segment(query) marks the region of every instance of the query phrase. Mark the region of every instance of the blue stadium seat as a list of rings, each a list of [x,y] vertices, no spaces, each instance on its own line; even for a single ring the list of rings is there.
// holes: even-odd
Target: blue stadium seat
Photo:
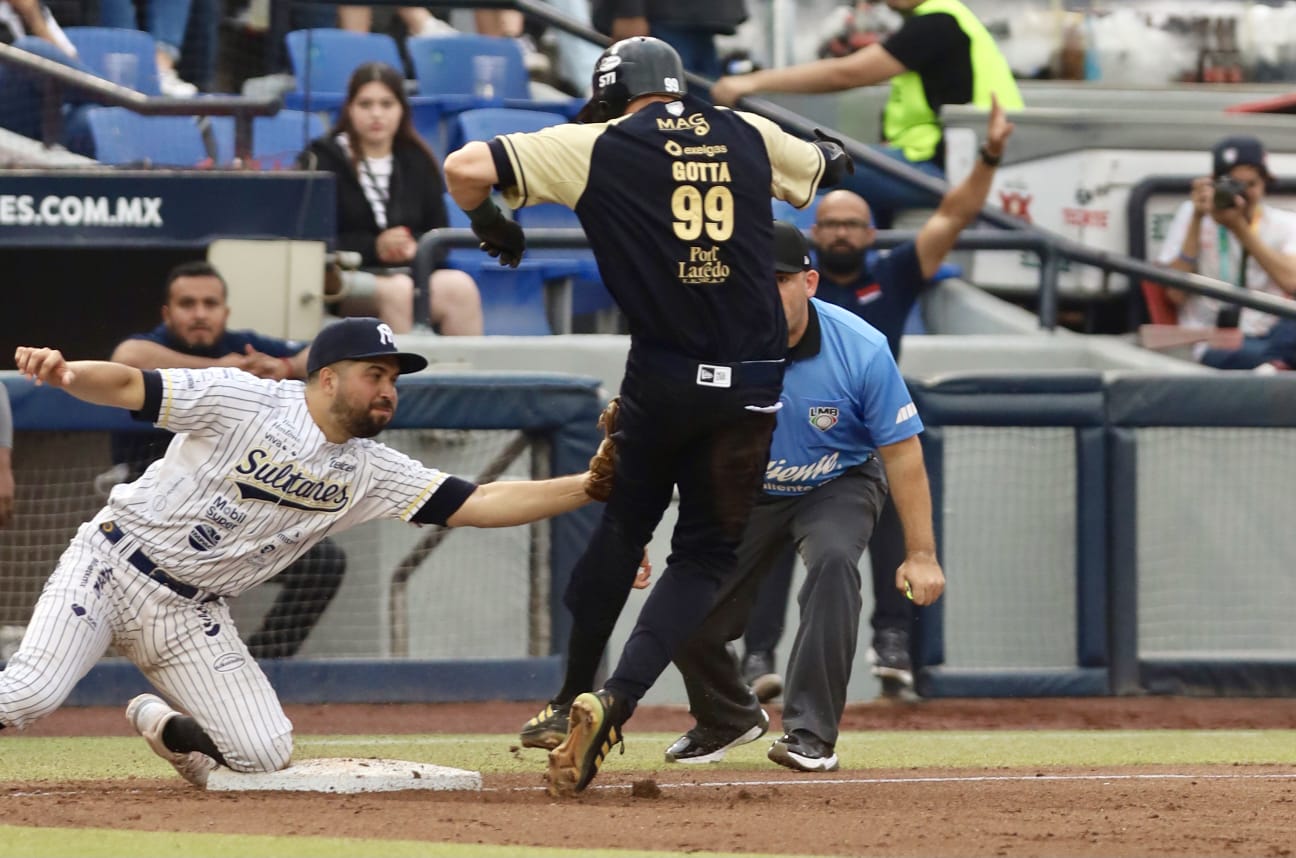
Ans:
[[[815,211],[817,207],[817,199],[805,209],[799,209],[785,201],[775,198],[772,202],[772,214],[775,220],[790,222],[802,230],[807,230],[815,223]]]
[[[488,141],[498,135],[517,132],[532,132],[567,122],[566,118],[560,114],[542,111],[511,108],[476,108],[459,113],[450,124],[448,135],[448,151],[454,151],[470,141]]]
[[[155,166],[188,167],[211,166],[211,158],[198,125],[192,116],[142,116],[120,107],[89,107],[84,112],[85,121],[94,147],[93,157],[102,163],[118,165],[145,162]]]
[[[139,30],[98,27],[67,27],[64,31],[77,50],[80,60],[95,74],[111,81],[116,77],[111,66],[118,61],[109,57],[122,54],[134,56],[135,90],[148,95],[160,95],[156,56],[156,44],[151,35]]]
[[[482,267],[488,264],[498,266],[498,262],[478,248],[453,248],[448,251],[445,263],[446,267],[458,269],[473,275]],[[444,198],[450,228],[471,229],[471,224],[467,215],[459,207],[450,194],[446,191]]]
[[[430,125],[427,117],[434,115],[439,120],[464,110],[495,106],[560,113],[565,119],[573,117],[583,104],[582,98],[557,101],[536,101],[531,98],[529,78],[519,46],[514,39],[470,34],[409,38],[405,44],[419,87],[419,96],[413,100],[416,115],[425,110],[425,118],[418,122],[421,133],[428,137],[426,130]],[[499,64],[498,90],[488,93],[478,91],[477,65],[493,60]]]
[[[296,82],[296,89],[284,95],[285,106],[298,109],[337,111],[344,102],[349,79],[357,67],[368,62],[383,62],[403,73],[403,64],[397,44],[391,36],[374,33],[357,33],[339,29],[322,28],[292,31],[286,35],[285,42]]]
[[[525,260],[515,269],[500,266],[496,260],[488,259],[476,272],[470,272],[476,281],[482,298],[484,333],[490,335],[538,336],[553,334],[546,312],[543,264]]]
[[[310,141],[325,134],[328,127],[321,114],[285,109],[272,116],[257,117],[253,119],[252,155],[257,169],[264,170],[293,169],[298,156]],[[223,165],[230,164],[234,158],[234,123],[231,117],[213,117],[212,121],[217,133],[218,162]]]

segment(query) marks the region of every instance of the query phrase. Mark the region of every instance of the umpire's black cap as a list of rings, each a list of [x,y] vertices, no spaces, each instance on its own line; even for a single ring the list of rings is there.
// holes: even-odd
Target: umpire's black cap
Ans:
[[[324,328],[311,343],[307,369],[309,375],[324,367],[343,360],[360,360],[369,358],[389,356],[397,358],[400,374],[416,373],[427,367],[429,361],[421,355],[397,350],[393,330],[379,319],[371,317],[352,317],[342,319]]]
[[[774,221],[774,241],[775,271],[779,273],[795,273],[810,270],[811,264],[808,242],[800,230],[793,224],[781,221]]]

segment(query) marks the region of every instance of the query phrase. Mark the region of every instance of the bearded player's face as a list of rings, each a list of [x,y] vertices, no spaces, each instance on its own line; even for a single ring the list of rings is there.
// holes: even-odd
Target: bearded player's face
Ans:
[[[330,410],[340,426],[353,437],[370,438],[378,434],[394,417],[398,396],[395,384],[399,371],[398,361],[390,356],[337,363],[333,368],[337,375],[337,383]]]

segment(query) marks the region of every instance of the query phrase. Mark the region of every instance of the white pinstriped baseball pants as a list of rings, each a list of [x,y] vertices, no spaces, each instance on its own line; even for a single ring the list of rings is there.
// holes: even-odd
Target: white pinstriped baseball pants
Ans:
[[[126,554],[100,536],[96,520],[81,526],[46,583],[20,647],[0,674],[0,723],[19,729],[57,709],[113,642],[172,704],[195,719],[212,739],[232,769],[245,772],[276,771],[288,765],[292,749],[292,727],[266,677],[241,640],[223,599],[204,604],[182,597],[139,572],[125,560]]]

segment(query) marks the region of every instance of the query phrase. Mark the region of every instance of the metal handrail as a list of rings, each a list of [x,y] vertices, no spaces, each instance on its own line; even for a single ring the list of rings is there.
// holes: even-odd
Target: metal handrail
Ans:
[[[0,42],[0,63],[18,67],[43,77],[46,84],[42,118],[42,137],[46,145],[54,145],[62,136],[62,117],[59,107],[64,87],[87,93],[107,104],[123,107],[142,115],[234,116],[236,155],[245,161],[250,160],[252,148],[252,118],[277,114],[283,104],[278,96],[257,98],[235,95],[207,95],[183,98],[146,95],[136,90],[116,84],[80,70],[18,48]]]
[[[1104,251],[1092,251],[1092,256],[1102,261],[1118,261],[1123,272],[1140,278],[1153,279],[1165,285],[1283,317],[1296,318],[1296,302],[1263,293],[1239,290],[1228,283],[1199,275],[1186,273],[1130,258],[1110,259],[1115,255]],[[1046,236],[1023,231],[977,229],[963,231],[956,240],[956,249],[985,250],[1023,250],[1035,253],[1040,259],[1040,317],[1043,326],[1051,331],[1056,327],[1057,291],[1043,288],[1044,281],[1051,277],[1055,283],[1062,255]],[[428,284],[434,258],[441,249],[477,247],[480,240],[469,228],[433,229],[420,237],[412,269],[414,280],[414,317],[417,325],[426,326],[429,310]],[[587,249],[590,244],[583,230],[575,228],[536,228],[525,231],[527,246],[531,248]],[[903,230],[881,230],[876,233],[875,247],[889,248],[917,238],[918,232]],[[559,295],[560,315],[570,310],[570,295],[564,291]]]

